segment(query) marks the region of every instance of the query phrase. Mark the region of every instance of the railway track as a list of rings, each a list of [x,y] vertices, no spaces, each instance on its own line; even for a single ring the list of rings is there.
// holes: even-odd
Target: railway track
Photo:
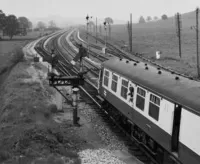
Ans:
[[[94,59],[95,61],[97,58],[100,63],[105,61],[109,59],[109,57],[107,57],[103,54],[98,53],[93,51],[94,50],[90,50],[89,53],[90,58]],[[77,29],[73,34],[72,36],[74,37],[70,37],[72,43],[73,43],[77,48],[79,44],[81,44],[86,48],[87,48],[87,44],[84,42],[80,40],[79,39],[77,35],[78,35]],[[99,48],[95,47],[95,46],[94,44],[90,44],[90,47],[92,47],[96,49],[101,50],[100,46]]]
[[[124,140],[128,148],[130,153],[136,157],[145,164],[157,164],[157,163],[153,156],[143,147],[137,141],[132,138],[127,130],[120,124],[115,120],[117,119],[111,116],[110,109],[103,108],[101,104],[101,100],[96,96],[98,95],[97,86],[93,84],[90,80],[86,79],[84,85],[80,86],[82,97],[86,98],[85,94],[97,107],[98,108],[95,108],[96,112],[100,115],[115,133],[116,135]],[[59,66],[57,67],[58,71],[64,75],[77,75],[79,71],[79,67],[74,67],[72,70],[68,69],[69,62],[74,56],[75,51],[70,48],[68,43],[67,45],[66,43],[67,42],[63,40],[63,38],[68,32],[64,33],[66,34],[60,34],[54,37],[52,41],[53,46],[56,52],[59,56]],[[45,39],[40,42],[38,46],[40,47],[38,52],[39,52],[41,56],[45,57],[50,55],[50,53],[46,50],[45,50],[43,46],[44,46]],[[63,48],[61,51],[61,48],[58,42],[59,39],[64,42]],[[65,50],[65,54],[67,54],[68,55],[63,55],[63,54]]]
[[[145,62],[146,67],[148,64],[158,67],[159,70],[162,69],[172,73],[173,74],[175,74],[192,79],[193,81],[195,78],[187,76],[187,75],[182,74],[170,69],[164,67],[148,59],[143,57],[142,55],[138,53],[134,53],[134,56],[129,55],[129,54],[124,51],[120,50],[118,47],[113,45],[108,42],[107,43],[107,53],[111,54],[116,57],[120,58],[124,58],[138,63],[141,62]],[[105,41],[102,39],[97,37],[90,34],[88,35],[93,38],[99,40],[97,41],[103,44],[105,44]],[[103,49],[101,48],[103,47],[93,44],[91,44],[89,45],[99,50]]]
[[[140,53],[135,52],[131,55],[128,53],[122,50],[116,46],[111,44],[108,41],[107,43],[107,48],[108,48],[107,52],[113,54],[118,57],[119,57],[119,53],[123,59],[124,58],[125,58],[132,61],[139,62],[145,62],[143,63],[147,64],[157,67],[158,69],[167,71],[173,74],[174,74],[187,78],[191,80],[199,81],[200,80],[196,77],[191,76],[181,73],[178,72],[172,69],[168,68],[165,67],[155,62],[150,60],[151,59],[146,58]],[[104,44],[104,40],[95,36],[94,36],[90,34],[88,35],[96,39],[101,43]]]

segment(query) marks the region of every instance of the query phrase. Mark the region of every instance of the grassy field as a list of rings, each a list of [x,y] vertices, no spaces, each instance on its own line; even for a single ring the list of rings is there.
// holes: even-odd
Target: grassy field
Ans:
[[[21,49],[25,44],[31,40],[36,39],[39,35],[32,33],[23,37],[15,37],[12,41],[8,40],[0,41],[0,107],[1,105],[0,112],[1,113],[0,120],[0,163],[12,164],[49,163],[56,164],[63,163],[64,160],[75,164],[81,163],[77,154],[67,150],[72,147],[67,147],[68,139],[69,135],[63,136],[65,129],[61,131],[61,127],[52,119],[53,115],[57,110],[55,103],[56,95],[55,91],[51,88],[46,80],[47,69],[45,69],[43,65],[39,63],[32,64],[31,61],[24,60]],[[72,132],[74,129],[66,130]],[[74,133],[73,134],[72,138],[75,138]],[[75,140],[79,143],[84,141],[79,141]]]
[[[182,14],[182,58],[179,57],[178,44],[178,39],[176,35],[175,18],[170,18],[164,21],[160,20],[155,22],[151,22],[143,24],[133,24],[133,51],[136,52],[143,53],[144,56],[154,61],[156,60],[155,55],[157,50],[162,51],[161,59],[156,61],[157,62],[165,66],[186,74],[196,76],[197,72],[196,67],[196,35],[195,31],[190,28],[191,26],[195,25],[195,12],[189,12],[191,13]],[[128,46],[128,35],[126,25],[112,25],[112,40],[116,44],[120,45],[127,44]]]
[[[7,70],[13,63],[12,58],[13,60],[13,55],[16,55],[16,53],[19,53],[20,49],[24,46],[29,42],[39,37],[39,32],[31,32],[24,36],[14,36],[12,40],[11,40],[6,36],[4,36],[3,40],[0,41],[0,73],[1,75],[2,71]]]

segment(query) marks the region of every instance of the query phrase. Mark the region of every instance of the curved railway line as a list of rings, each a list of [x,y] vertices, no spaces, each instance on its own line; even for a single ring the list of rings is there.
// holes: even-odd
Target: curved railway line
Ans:
[[[131,154],[132,154],[145,164],[157,164],[155,156],[154,156],[143,146],[138,141],[133,139],[130,135],[129,131],[120,124],[119,123],[116,119],[110,112],[110,109],[103,108],[101,104],[101,100],[97,97],[98,93],[97,89],[98,87],[98,82],[90,79],[93,78],[91,77],[98,79],[98,76],[99,72],[97,71],[97,67],[86,60],[85,59],[86,69],[92,70],[90,76],[86,76],[85,83],[82,87],[81,85],[80,88],[85,95],[86,95],[99,107],[95,109],[98,114],[105,119],[104,119],[112,129],[115,133],[117,135],[123,138]],[[70,30],[69,31],[61,33],[53,37],[52,40],[51,45],[55,50],[59,57],[59,63],[57,67],[57,69],[61,74],[66,75],[77,75],[78,73],[80,68],[78,64],[72,69],[69,69],[69,64],[71,59],[72,60],[77,52],[77,51],[73,49],[67,41],[66,38],[69,34]],[[35,46],[37,51],[42,57],[48,61],[50,56],[50,52],[44,48],[44,43],[47,38],[40,40],[40,42]],[[114,50],[114,47],[113,49],[113,53],[117,53],[121,50]],[[77,37],[74,41],[75,43],[76,41]],[[98,58],[98,56],[95,57]]]
[[[168,68],[165,67],[155,62],[150,60],[151,59],[146,58],[140,53],[134,52],[132,55],[122,50],[116,46],[107,42],[107,48],[108,48],[107,52],[113,54],[113,55],[117,55],[118,58],[119,54],[118,56],[119,53],[122,57],[123,58],[133,61],[138,62],[145,62],[146,65],[149,64],[158,68],[158,69],[167,71],[173,74],[174,74],[187,78],[191,80],[199,81],[200,80],[196,77],[185,75],[187,74],[180,73],[172,69]],[[97,37],[90,34],[88,35],[92,37],[92,38],[97,39],[100,43],[104,44],[106,42],[102,39]],[[94,46],[99,48],[98,49],[102,48],[97,46],[97,45]]]

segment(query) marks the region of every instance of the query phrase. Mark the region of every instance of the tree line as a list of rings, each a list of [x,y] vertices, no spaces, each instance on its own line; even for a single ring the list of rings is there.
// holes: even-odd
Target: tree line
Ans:
[[[142,15],[139,19],[139,23],[143,23],[153,21],[151,20],[155,20],[155,21],[159,19],[157,16],[155,16],[152,18],[151,16],[147,16],[146,21],[145,19]],[[162,20],[167,20],[168,18],[169,17],[165,14],[164,13],[161,17]]]
[[[48,30],[53,31],[59,30],[61,28],[58,28],[55,22],[56,21],[50,20],[48,23],[48,25],[45,23],[41,21],[38,22],[35,29],[33,30],[37,31],[41,30],[48,31]]]
[[[32,22],[27,18],[23,16],[18,18],[13,14],[9,15],[6,15],[1,9],[0,12],[0,31],[1,31],[3,36],[9,36],[10,39],[12,39],[14,35],[19,35],[17,34],[25,35],[27,34],[27,30],[31,29],[32,27]]]

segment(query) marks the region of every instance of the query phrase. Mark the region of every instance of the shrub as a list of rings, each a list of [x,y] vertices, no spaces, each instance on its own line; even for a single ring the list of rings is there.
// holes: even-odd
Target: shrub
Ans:
[[[12,63],[15,64],[16,64],[23,61],[24,59],[24,54],[21,48],[17,48],[14,52],[14,55],[12,57]]]
[[[54,104],[52,104],[48,106],[48,110],[52,113],[57,113],[57,106]]]
[[[0,161],[4,161],[10,158],[11,155],[6,151],[0,151]]]

